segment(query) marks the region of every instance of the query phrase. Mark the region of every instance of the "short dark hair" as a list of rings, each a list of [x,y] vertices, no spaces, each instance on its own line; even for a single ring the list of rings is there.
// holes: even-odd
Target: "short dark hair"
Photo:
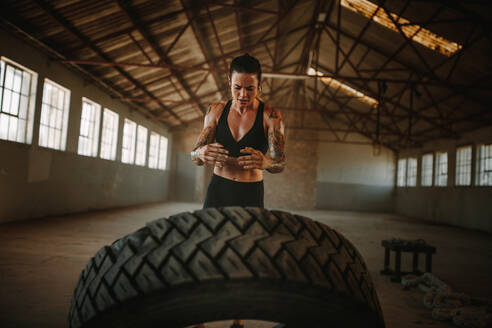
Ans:
[[[255,57],[251,56],[247,53],[237,57],[232,60],[230,67],[229,77],[232,78],[233,72],[242,73],[249,73],[247,74],[257,73],[258,83],[260,83],[261,79],[261,66],[259,62]]]

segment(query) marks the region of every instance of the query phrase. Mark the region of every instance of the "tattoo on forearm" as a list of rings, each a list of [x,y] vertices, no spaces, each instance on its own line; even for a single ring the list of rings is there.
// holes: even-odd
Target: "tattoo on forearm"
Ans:
[[[266,169],[271,173],[277,173],[282,172],[285,166],[285,155],[284,150],[285,142],[285,138],[283,134],[279,129],[276,128],[269,132],[268,140],[269,139],[270,154],[272,161],[270,167]]]
[[[208,144],[212,143],[215,137],[213,128],[211,126],[207,126],[201,133],[191,153],[191,158],[194,163],[198,165],[202,165],[204,164],[202,160],[198,157],[198,154],[197,150],[201,147]]]
[[[272,109],[272,110],[269,116],[270,119],[278,119],[278,115],[276,114],[275,110]]]

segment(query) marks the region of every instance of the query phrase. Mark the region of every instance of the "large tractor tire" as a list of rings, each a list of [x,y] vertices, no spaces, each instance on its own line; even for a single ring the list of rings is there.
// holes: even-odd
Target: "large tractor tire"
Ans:
[[[339,233],[325,225],[307,218],[280,211],[271,211],[258,208],[227,207],[199,210],[192,213],[187,212],[150,222],[143,228],[116,241],[110,246],[103,247],[88,263],[82,272],[74,292],[69,315],[69,327],[184,327],[200,323],[234,319],[251,319],[281,323],[288,327],[384,327],[384,321],[376,293],[365,264],[355,247]]]

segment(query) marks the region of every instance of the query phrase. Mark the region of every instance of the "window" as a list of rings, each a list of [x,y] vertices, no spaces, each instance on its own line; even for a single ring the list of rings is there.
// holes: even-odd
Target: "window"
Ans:
[[[421,186],[432,186],[433,168],[433,154],[431,153],[432,154],[427,154],[423,155],[422,160],[421,183]]]
[[[467,186],[471,185],[471,168],[472,162],[471,164],[472,154],[472,146],[465,146],[463,147],[458,147],[456,154],[456,182],[455,182],[457,186]]]
[[[159,138],[160,136],[156,133],[151,131],[150,136],[149,151],[149,155],[148,164],[149,168],[157,168],[158,164],[159,140],[160,142]]]
[[[478,155],[477,166],[477,185],[482,186],[492,186],[492,143],[487,145],[479,145],[477,155]]]
[[[4,57],[0,57],[0,139],[30,144],[32,140],[35,95],[37,80],[37,74]]]
[[[147,128],[143,127],[144,126],[139,125],[137,131],[137,142],[136,155],[136,159],[135,163],[138,165],[144,166],[145,164],[146,157],[147,137],[148,132]]]
[[[435,185],[438,186],[445,186],[447,185],[448,161],[447,152],[438,152],[436,155],[436,166],[435,181]]]
[[[161,136],[160,139],[159,161],[158,169],[165,170],[167,166],[167,155],[168,143],[168,139],[165,137]]]
[[[135,152],[136,130],[136,123],[128,119],[125,119],[124,127],[123,131],[122,152],[122,162],[132,164],[135,162]]]
[[[39,146],[60,150],[65,150],[66,144],[66,137],[67,133],[70,95],[70,91],[67,89],[47,79],[44,82],[41,112],[41,118],[39,136]]]
[[[148,164],[150,168],[157,168],[165,171],[167,164],[167,156],[168,140],[166,137],[160,136],[155,132],[151,132],[150,138],[149,153],[149,164]]]
[[[399,159],[398,164],[398,171],[397,186],[405,186],[406,184],[406,175],[407,159]]]
[[[417,159],[415,158],[409,158],[407,161],[407,186],[416,186],[417,178]]]
[[[80,132],[78,146],[78,154],[86,156],[90,156],[94,157],[97,156],[98,148],[99,134],[100,118],[100,114],[101,106],[98,104],[86,98],[82,98],[82,110],[80,128]]]
[[[106,108],[105,107],[103,114],[103,123],[101,143],[101,148],[100,157],[104,159],[112,160],[116,160],[116,152],[118,132],[118,122],[119,116],[114,112]]]

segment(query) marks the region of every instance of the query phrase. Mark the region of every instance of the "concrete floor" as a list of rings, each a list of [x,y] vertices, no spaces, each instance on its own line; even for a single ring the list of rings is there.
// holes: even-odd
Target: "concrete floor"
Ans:
[[[0,327],[66,327],[68,311],[73,291],[79,275],[89,258],[104,245],[110,244],[116,239],[141,227],[149,221],[181,212],[200,208],[200,204],[174,203],[161,203],[133,207],[0,225]],[[430,311],[422,305],[423,294],[417,291],[403,291],[399,285],[389,282],[389,278],[378,273],[383,264],[383,251],[380,240],[396,237],[408,239],[423,239],[437,247],[437,253],[434,257],[433,272],[457,291],[464,292],[474,297],[492,300],[492,285],[489,280],[492,275],[492,239],[490,234],[451,227],[434,225],[391,214],[315,211],[296,211],[296,213],[321,221],[342,233],[358,248],[371,272],[380,300],[388,328],[425,327],[451,327],[450,324],[433,321]],[[410,256],[403,256],[403,269],[410,269]],[[259,325],[247,322],[247,328]],[[215,327],[227,325],[218,323]]]

